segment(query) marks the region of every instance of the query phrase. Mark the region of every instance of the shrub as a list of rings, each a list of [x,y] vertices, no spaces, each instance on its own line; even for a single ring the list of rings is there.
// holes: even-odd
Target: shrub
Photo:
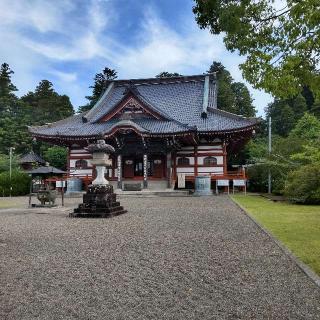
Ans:
[[[320,165],[310,164],[301,167],[298,169],[289,173],[286,181],[285,190],[285,194],[287,198],[291,201],[296,203],[315,204],[320,204]]]
[[[64,147],[54,146],[49,148],[45,151],[44,156],[45,160],[49,162],[51,166],[58,167],[56,168],[64,169],[66,168],[67,160],[67,152],[68,154],[67,148]]]
[[[29,193],[30,182],[31,178],[28,174],[20,170],[17,170],[17,169],[12,171],[12,176],[11,180],[12,190],[11,195],[14,196],[18,196],[25,195]],[[2,172],[4,173],[0,173],[0,192],[1,196],[9,196],[10,194],[10,176],[9,172]]]

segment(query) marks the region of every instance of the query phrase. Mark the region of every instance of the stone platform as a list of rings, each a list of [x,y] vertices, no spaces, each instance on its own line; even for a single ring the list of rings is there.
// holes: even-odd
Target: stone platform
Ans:
[[[104,218],[111,217],[128,212],[120,204],[120,202],[116,201],[116,195],[113,191],[113,187],[110,185],[90,185],[86,194],[83,194],[83,203],[79,204],[78,208],[74,209],[75,210],[68,215],[71,217],[99,217]]]

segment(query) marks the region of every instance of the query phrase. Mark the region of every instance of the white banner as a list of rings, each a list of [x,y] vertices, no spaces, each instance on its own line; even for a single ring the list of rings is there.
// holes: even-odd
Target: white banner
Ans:
[[[183,173],[178,173],[178,188],[185,188],[185,174]]]

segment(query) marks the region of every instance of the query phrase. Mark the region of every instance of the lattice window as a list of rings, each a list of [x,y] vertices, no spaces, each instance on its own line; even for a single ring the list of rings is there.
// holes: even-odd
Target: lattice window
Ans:
[[[77,160],[75,163],[75,168],[78,169],[87,169],[88,167],[88,162],[86,160],[82,159],[81,160]]]
[[[179,165],[183,166],[190,165],[190,159],[186,157],[180,157],[182,158],[178,158],[178,165]]]
[[[204,165],[210,166],[217,165],[217,159],[215,157],[209,156],[205,158],[204,159]]]

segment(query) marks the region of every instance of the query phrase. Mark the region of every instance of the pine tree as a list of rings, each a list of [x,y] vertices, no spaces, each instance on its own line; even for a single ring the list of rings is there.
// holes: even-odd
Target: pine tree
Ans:
[[[219,109],[224,110],[229,112],[246,116],[255,116],[255,109],[252,103],[252,99],[249,92],[248,88],[242,83],[238,82],[234,82],[232,77],[229,71],[219,62],[214,61],[207,72],[210,73],[215,73],[218,81],[218,87],[217,104]]]
[[[90,96],[86,96],[86,99],[89,100],[89,103],[83,106],[80,106],[78,110],[79,113],[88,111],[89,110],[94,106],[108,86],[112,80],[116,79],[117,77],[117,72],[113,69],[106,67],[101,73],[97,73],[94,78],[94,84],[95,85],[88,87],[93,89],[92,91],[92,95]]]
[[[74,112],[72,105],[69,98],[65,95],[60,95],[54,90],[53,85],[50,81],[46,80],[42,80],[38,85],[35,90],[35,92],[30,92],[20,99],[29,105],[29,111],[32,115],[32,124],[37,124],[41,125],[49,122],[53,122],[64,118],[69,116],[73,114]]]
[[[1,66],[0,73],[0,97],[2,97],[11,96],[15,94],[12,92],[18,91],[16,87],[12,84],[11,79],[11,75],[15,73],[12,71],[7,63],[3,63]]]
[[[253,105],[253,101],[250,95],[250,93],[247,87],[243,83],[239,82],[236,82],[232,83],[231,87],[235,95],[235,113],[241,115],[248,117],[254,117],[256,112]]]

